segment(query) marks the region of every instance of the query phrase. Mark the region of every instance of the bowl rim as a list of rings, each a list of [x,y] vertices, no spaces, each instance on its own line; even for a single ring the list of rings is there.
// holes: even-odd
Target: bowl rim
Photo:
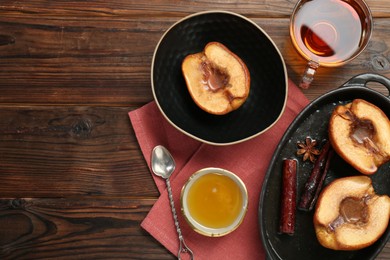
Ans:
[[[165,119],[175,128],[184,134],[200,142],[212,145],[219,146],[224,146],[236,144],[246,141],[255,137],[265,132],[277,123],[283,114],[287,104],[288,92],[288,74],[285,62],[283,57],[279,49],[269,35],[258,25],[250,19],[240,14],[234,12],[222,10],[208,10],[194,13],[184,17],[180,19],[170,26],[163,34],[159,40],[154,50],[151,65],[151,85],[153,97],[156,104]],[[184,21],[192,18],[196,16],[204,15],[205,14],[226,14],[238,17],[248,22],[257,28],[269,41],[273,45],[275,50],[278,55],[283,68],[283,73],[285,77],[285,94],[282,107],[277,118],[268,126],[262,130],[256,133],[241,139],[233,141],[227,142],[217,142],[206,140],[188,132],[177,125],[169,118],[163,110],[157,98],[153,77],[154,77],[154,68],[156,59],[156,55],[162,42],[168,33],[176,26]]]
[[[232,172],[222,168],[213,167],[209,167],[198,170],[190,176],[183,186],[181,190],[180,199],[180,203],[181,211],[186,221],[194,231],[202,235],[210,237],[219,237],[227,235],[235,230],[240,226],[244,219],[248,209],[249,199],[248,192],[245,183],[237,175]],[[219,174],[228,177],[234,181],[239,188],[241,192],[243,201],[239,214],[232,224],[226,227],[218,228],[214,228],[206,227],[197,222],[189,215],[187,203],[185,203],[188,195],[188,191],[197,180],[203,176],[209,174]]]

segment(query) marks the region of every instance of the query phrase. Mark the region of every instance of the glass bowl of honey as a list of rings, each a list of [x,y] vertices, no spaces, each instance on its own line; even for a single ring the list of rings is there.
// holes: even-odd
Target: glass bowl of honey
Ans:
[[[227,170],[219,168],[204,168],[194,173],[184,185],[181,192],[181,210],[186,220],[194,231],[206,236],[215,237],[225,236],[235,230],[242,222],[246,213],[248,205],[248,195],[246,187],[242,180],[235,174]]]

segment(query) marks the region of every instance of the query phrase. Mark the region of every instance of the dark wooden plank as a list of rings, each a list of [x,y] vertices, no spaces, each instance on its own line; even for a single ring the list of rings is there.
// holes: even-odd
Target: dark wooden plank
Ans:
[[[85,197],[81,199],[0,199],[0,259],[116,259],[174,259],[174,257],[145,231],[139,226],[147,214],[155,200],[120,199],[97,199]],[[377,259],[390,259],[390,247],[388,246],[381,252]]]
[[[187,15],[191,13],[209,10],[226,10],[233,11],[250,16],[277,17],[288,16],[295,3],[287,0],[263,1],[256,1],[252,0],[248,1],[206,1],[202,0],[194,1],[180,1],[170,0],[168,1],[154,0],[146,2],[142,2],[135,0],[115,0],[110,2],[94,0],[95,1],[44,1],[34,0],[27,3],[16,3],[10,0],[4,0],[0,6],[0,10],[9,16],[22,14],[27,15],[39,14],[41,16],[60,16],[65,18],[71,16],[80,16],[84,18],[88,18],[92,16],[96,16],[104,18],[111,17],[139,17],[143,16],[154,17],[179,17]]]
[[[152,96],[150,84],[150,68],[153,51],[161,35],[175,21],[159,20],[148,22],[147,17],[142,20],[130,20],[127,29],[115,23],[107,22],[105,28],[88,27],[88,23],[83,25],[45,26],[39,26],[4,22],[0,23],[0,30],[7,35],[15,35],[15,44],[0,47],[0,99],[0,103],[93,104],[141,105],[152,100]],[[310,100],[322,93],[339,86],[354,75],[366,72],[375,72],[390,77],[389,48],[387,44],[390,40],[390,21],[386,19],[376,19],[374,35],[367,49],[356,59],[350,63],[340,68],[320,68],[317,75],[312,89],[305,92]],[[298,82],[306,62],[294,49],[289,38],[288,19],[254,19],[275,41],[287,64],[289,75],[294,81]],[[29,90],[29,95],[24,95],[25,90]]]
[[[388,243],[383,249],[377,257],[376,260],[386,260],[390,259],[390,244]]]
[[[114,108],[100,107],[12,107],[0,107],[0,176],[1,184],[0,197],[57,197],[81,195],[118,196],[157,196],[158,193],[141,152],[130,123],[127,112],[133,109],[129,107],[118,107]]]
[[[43,20],[44,25],[32,25],[21,23],[0,22],[0,29],[3,35],[11,37],[15,43],[0,46],[0,102],[7,103],[77,103],[81,104],[102,103],[113,103],[125,105],[132,104],[141,104],[151,100],[150,77],[150,67],[153,50],[162,32],[161,25],[153,24],[159,27],[159,31],[154,33],[154,29],[148,29],[148,22],[143,23],[134,20],[127,22],[127,28],[115,23],[107,23],[105,28],[94,28],[95,21],[84,23],[74,21],[77,25],[68,24],[52,25],[50,21]],[[143,28],[147,33],[139,31],[139,26]],[[29,91],[28,98],[24,93],[25,89]]]
[[[213,1],[202,0],[190,1],[181,1],[169,0],[165,1],[157,0],[153,0],[146,2],[142,2],[135,0],[111,0],[108,5],[105,0],[81,1],[69,1],[63,0],[59,1],[39,0],[34,0],[26,2],[16,2],[12,0],[3,0],[0,6],[0,10],[9,15],[17,16],[21,14],[25,14],[45,16],[59,16],[63,18],[74,16],[88,17],[95,16],[105,17],[142,16],[156,17],[161,16],[179,17],[192,13],[207,10],[226,10],[241,13],[248,16],[257,17],[286,17],[290,15],[294,6],[297,1],[284,0],[262,1],[248,0],[250,1],[225,1],[221,0]],[[380,1],[374,0],[366,0],[375,17],[390,17],[389,3],[385,0]]]
[[[142,259],[174,259],[172,255],[144,230],[139,226],[156,200],[118,199],[96,199],[85,197],[81,200],[77,199],[0,199],[0,259]]]

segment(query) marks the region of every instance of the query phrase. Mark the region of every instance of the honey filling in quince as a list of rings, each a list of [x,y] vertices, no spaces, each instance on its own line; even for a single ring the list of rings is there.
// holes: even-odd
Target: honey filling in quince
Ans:
[[[342,112],[344,113],[338,114],[343,118],[347,120],[351,121],[350,127],[350,131],[349,135],[352,140],[359,145],[363,145],[369,151],[376,156],[382,156],[381,152],[377,145],[374,141],[374,138],[376,134],[376,130],[371,120],[367,119],[361,119],[354,115],[349,108]]]
[[[201,62],[201,68],[203,76],[202,82],[205,86],[205,87],[213,92],[226,88],[228,86],[230,78],[228,73],[207,60]]]
[[[363,144],[369,140],[373,139],[375,133],[375,129],[371,121],[369,120],[355,120],[352,124],[351,131],[350,135],[352,139],[360,144]]]
[[[368,195],[361,198],[353,197],[347,197],[342,200],[339,206],[339,214],[337,218],[329,224],[328,229],[332,232],[336,230],[337,228],[345,223],[348,223],[356,225],[362,225],[368,222],[369,213],[367,203],[370,198]]]
[[[347,120],[351,121],[351,126],[350,137],[351,139],[359,144],[365,144],[369,139],[372,143],[372,140],[375,135],[375,128],[371,120],[367,119],[361,119],[356,116],[350,109],[345,109],[345,111],[339,115],[343,118]]]

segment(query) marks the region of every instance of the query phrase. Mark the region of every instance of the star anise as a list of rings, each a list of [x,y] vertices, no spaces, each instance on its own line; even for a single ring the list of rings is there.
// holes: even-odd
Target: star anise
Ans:
[[[298,142],[297,145],[299,148],[297,151],[297,155],[303,155],[303,161],[305,161],[308,159],[312,162],[314,163],[316,159],[316,155],[317,157],[320,153],[320,150],[316,149],[317,141],[310,138],[311,137],[306,137],[305,142]]]

